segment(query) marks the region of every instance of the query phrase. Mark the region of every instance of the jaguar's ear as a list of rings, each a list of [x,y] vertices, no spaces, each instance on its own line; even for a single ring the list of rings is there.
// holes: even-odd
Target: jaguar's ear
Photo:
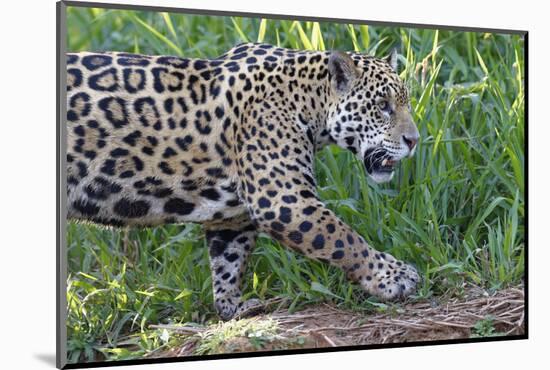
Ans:
[[[396,48],[393,48],[390,53],[390,54],[383,58],[384,61],[388,63],[395,72],[397,72],[397,52]]]
[[[359,72],[350,56],[348,54],[337,51],[336,52],[332,52],[329,58],[328,65],[332,88],[339,94],[345,94],[350,88],[354,80],[359,77]]]

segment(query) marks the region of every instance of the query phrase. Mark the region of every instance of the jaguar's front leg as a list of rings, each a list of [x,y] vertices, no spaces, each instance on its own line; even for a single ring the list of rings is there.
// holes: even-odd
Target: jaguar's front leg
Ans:
[[[252,306],[258,306],[260,302],[256,300],[242,301],[241,283],[248,258],[255,245],[255,240],[257,233],[256,229],[249,218],[245,216],[218,225],[214,224],[205,226],[210,260],[215,308],[220,318],[224,320],[228,320],[239,314],[247,312]]]
[[[252,146],[256,149],[253,155],[245,151],[241,151],[238,163],[242,174],[240,186],[248,209],[259,231],[266,233],[286,246],[298,251],[311,258],[325,261],[344,270],[350,279],[360,284],[364,290],[371,294],[387,300],[405,297],[413,293],[420,278],[415,268],[395,259],[391,254],[378,251],[368,245],[365,239],[342,221],[319,200],[313,175],[313,158],[312,143],[305,135],[294,132],[296,140],[287,140],[275,157],[267,145],[257,140],[262,145]],[[268,137],[270,133],[266,132],[263,136]],[[284,127],[282,122],[277,127]],[[262,137],[262,131],[257,136]]]

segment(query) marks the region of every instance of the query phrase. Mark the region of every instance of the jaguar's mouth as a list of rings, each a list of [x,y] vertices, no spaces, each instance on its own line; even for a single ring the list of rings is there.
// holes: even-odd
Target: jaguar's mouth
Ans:
[[[378,166],[378,171],[381,172],[393,172],[395,167],[398,162],[398,161],[390,159],[384,159],[380,164],[379,168]]]
[[[393,176],[394,171],[400,160],[394,159],[388,151],[381,147],[370,149],[366,152],[364,160],[365,167],[368,175],[377,183],[390,181]]]

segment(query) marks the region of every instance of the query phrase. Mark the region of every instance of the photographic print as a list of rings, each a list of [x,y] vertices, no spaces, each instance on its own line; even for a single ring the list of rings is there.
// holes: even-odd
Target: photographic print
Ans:
[[[310,19],[300,16],[238,14],[64,2],[60,14],[60,110],[61,212],[60,353],[59,366],[82,367],[92,364],[124,364],[265,354],[296,353],[526,338],[526,135],[526,32],[392,24],[355,20]]]

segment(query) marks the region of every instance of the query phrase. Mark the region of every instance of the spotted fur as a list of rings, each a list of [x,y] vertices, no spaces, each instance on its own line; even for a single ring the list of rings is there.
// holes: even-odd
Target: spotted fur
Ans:
[[[149,56],[124,53],[76,53],[67,55],[67,186],[69,218],[116,226],[151,226],[169,223],[198,222],[204,224],[211,262],[215,305],[221,318],[229,319],[249,308],[250,302],[242,302],[240,286],[247,258],[254,247],[256,234],[261,231],[298,252],[342,268],[350,278],[370,293],[389,300],[412,293],[419,278],[414,268],[370,247],[363,238],[337,218],[318,198],[313,171],[314,154],[324,145],[336,144],[351,151],[364,160],[368,174],[376,181],[388,181],[393,174],[392,163],[412,154],[419,136],[411,117],[408,93],[395,71],[395,55],[382,60],[356,53],[300,51],[279,48],[264,44],[241,44],[216,59],[187,59],[169,56]]]

